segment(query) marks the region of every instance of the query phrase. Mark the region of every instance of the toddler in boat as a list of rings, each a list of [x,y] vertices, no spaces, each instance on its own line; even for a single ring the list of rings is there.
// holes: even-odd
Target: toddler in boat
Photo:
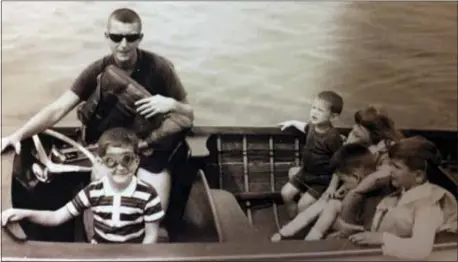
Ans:
[[[294,120],[287,121],[280,123],[281,131],[289,127],[294,127],[305,133],[306,137],[306,142],[302,152],[302,164],[300,168],[292,168],[289,172],[289,182],[284,185],[281,190],[281,195],[289,216],[292,218],[298,213],[304,210],[320,198],[330,184],[334,169],[330,161],[335,152],[342,146],[343,140],[338,130],[333,127],[332,122],[340,116],[343,106],[343,100],[341,96],[332,91],[322,91],[314,99],[310,112],[310,119],[307,123]],[[330,188],[335,190],[325,193],[328,195],[335,192],[336,186]],[[336,179],[332,180],[336,183]],[[299,198],[298,202],[295,201]]]
[[[275,242],[280,240],[284,237],[289,237],[294,235],[302,229],[309,225],[317,217],[319,218],[304,240],[316,240],[321,239],[324,235],[331,227],[335,230],[340,230],[342,229],[356,231],[363,231],[364,227],[354,226],[351,228],[344,228],[352,226],[344,223],[340,220],[337,220],[342,204],[341,200],[349,190],[355,188],[362,179],[376,170],[376,159],[369,149],[363,145],[358,143],[351,143],[345,145],[335,153],[332,161],[336,168],[335,174],[338,179],[337,181],[341,184],[337,191],[328,197],[324,196],[317,201],[307,209],[298,215],[291,221],[280,229],[279,232],[272,236],[271,240]]]

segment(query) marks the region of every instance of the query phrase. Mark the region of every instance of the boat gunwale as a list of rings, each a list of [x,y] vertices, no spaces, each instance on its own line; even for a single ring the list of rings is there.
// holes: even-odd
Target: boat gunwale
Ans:
[[[278,247],[278,243],[274,243],[262,242],[263,252],[259,252],[259,243],[255,245],[256,249],[250,249],[240,253],[242,244],[246,247],[246,243],[214,243],[171,243],[148,245],[123,244],[122,246],[101,255],[90,258],[80,255],[83,253],[86,255],[91,255],[91,250],[106,250],[113,245],[107,244],[102,244],[94,245],[87,243],[69,243],[51,242],[29,241],[24,245],[28,246],[28,256],[16,257],[10,255],[2,256],[2,261],[61,261],[62,257],[67,261],[77,261],[83,259],[86,261],[124,261],[127,259],[130,261],[221,261],[234,260],[245,261],[250,260],[310,258],[310,259],[331,258],[346,258],[361,256],[378,256],[383,257],[381,248],[366,247],[357,249],[345,250],[309,251],[299,251],[304,248],[304,240],[292,240],[287,242],[283,242],[288,248],[287,252],[276,252],[276,248],[266,249],[269,247]],[[62,252],[62,256],[58,256],[54,253],[52,259],[35,254],[37,250],[50,247],[51,246],[57,250],[69,250],[72,252]],[[452,250],[457,248],[457,242],[447,242],[445,243],[439,243],[434,245],[433,254],[445,250]],[[176,251],[180,253],[185,246],[189,254],[172,255]],[[123,251],[130,250],[130,257],[122,256]],[[71,246],[71,249],[65,248],[62,246]],[[270,253],[264,250],[275,250]],[[341,240],[342,243],[348,240]],[[322,242],[327,240],[316,241]],[[84,252],[80,252],[83,248]]]

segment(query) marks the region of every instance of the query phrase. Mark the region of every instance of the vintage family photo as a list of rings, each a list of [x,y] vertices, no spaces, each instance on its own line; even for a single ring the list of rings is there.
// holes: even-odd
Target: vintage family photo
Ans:
[[[1,6],[1,261],[87,260],[166,261],[348,261],[403,260],[458,261],[458,172],[457,168],[458,130],[458,2],[322,1],[2,1]]]

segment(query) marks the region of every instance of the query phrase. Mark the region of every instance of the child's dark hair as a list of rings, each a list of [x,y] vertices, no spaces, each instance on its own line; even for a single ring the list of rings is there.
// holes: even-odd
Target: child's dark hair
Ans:
[[[132,147],[135,153],[138,153],[138,138],[136,134],[132,131],[128,129],[120,127],[116,127],[108,130],[104,132],[101,136],[98,141],[98,150],[99,156],[105,156],[108,146],[119,147]]]
[[[334,167],[336,172],[340,173],[345,175],[354,173],[355,169],[359,168],[363,168],[364,172],[365,173],[360,175],[366,175],[376,170],[376,159],[374,155],[370,151],[367,147],[359,143],[351,143],[342,146],[334,155],[331,161]]]
[[[428,140],[421,136],[415,136],[400,140],[400,141],[392,146],[389,150],[389,157],[392,159],[399,159],[403,160],[406,166],[412,171],[417,170],[426,170],[428,164],[439,165],[441,161],[441,156],[440,152],[434,143]]]
[[[330,111],[333,113],[338,114],[340,115],[342,111],[343,107],[343,101],[342,97],[335,92],[333,91],[323,91],[319,93],[318,93],[317,97],[329,103],[330,105]]]
[[[387,142],[387,146],[393,142],[399,141],[403,136],[395,127],[394,121],[386,115],[379,112],[375,107],[370,106],[366,108],[358,111],[357,111],[354,116],[355,123],[362,126],[368,130],[370,135],[371,143],[375,144],[379,143],[381,140],[385,140]]]

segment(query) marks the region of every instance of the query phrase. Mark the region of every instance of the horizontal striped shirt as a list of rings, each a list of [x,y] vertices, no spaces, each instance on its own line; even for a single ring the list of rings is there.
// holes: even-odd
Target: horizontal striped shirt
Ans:
[[[160,199],[155,189],[134,176],[131,183],[123,192],[119,193],[114,192],[109,182],[107,176],[103,178],[90,184],[76,195],[75,198],[66,205],[69,211],[73,216],[77,216],[85,210],[89,208],[92,210],[94,219],[94,236],[93,243],[141,243],[145,235],[145,223],[159,221],[164,215]]]

